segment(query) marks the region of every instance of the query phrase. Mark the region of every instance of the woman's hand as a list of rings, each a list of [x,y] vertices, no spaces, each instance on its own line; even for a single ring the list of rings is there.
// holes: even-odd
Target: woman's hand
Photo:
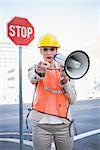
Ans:
[[[46,68],[48,68],[50,64],[48,63],[50,62],[44,62],[40,61],[36,66],[35,70],[36,70],[37,73],[45,73],[46,72]]]
[[[70,79],[69,78],[66,74],[64,70],[64,66],[60,64],[59,66],[59,70],[61,74],[60,73],[61,78],[60,83],[62,85],[66,84]]]

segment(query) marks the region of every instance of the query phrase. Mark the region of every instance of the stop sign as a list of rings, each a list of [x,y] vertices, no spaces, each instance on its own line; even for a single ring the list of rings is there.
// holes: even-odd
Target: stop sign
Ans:
[[[17,45],[28,45],[34,38],[34,28],[31,24],[26,18],[14,17],[9,23],[8,21],[7,28],[7,33],[9,38]]]

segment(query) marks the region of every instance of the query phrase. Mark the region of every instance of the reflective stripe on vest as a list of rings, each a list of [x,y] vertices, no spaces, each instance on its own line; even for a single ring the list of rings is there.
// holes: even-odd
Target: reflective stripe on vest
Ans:
[[[52,93],[59,94],[57,93],[62,93],[62,90],[53,90],[46,86],[45,85],[44,89],[50,91]]]

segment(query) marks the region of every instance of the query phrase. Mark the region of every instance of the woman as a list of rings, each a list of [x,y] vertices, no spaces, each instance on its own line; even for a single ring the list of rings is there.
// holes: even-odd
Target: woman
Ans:
[[[56,150],[72,150],[73,146],[73,137],[74,135],[72,126],[71,126],[73,121],[72,121],[69,108],[70,110],[70,105],[74,104],[76,99],[76,93],[74,83],[69,77],[65,74],[63,65],[60,63],[55,62],[53,58],[57,54],[58,50],[59,47],[60,49],[60,45],[56,37],[52,34],[44,34],[40,39],[38,45],[39,50],[40,48],[40,52],[43,57],[43,61],[41,61],[37,64],[32,67],[29,68],[28,76],[31,83],[35,85],[36,86],[36,90],[33,103],[32,106],[32,110],[31,114],[33,122],[33,150],[50,150],[52,141],[53,140],[55,144]]]

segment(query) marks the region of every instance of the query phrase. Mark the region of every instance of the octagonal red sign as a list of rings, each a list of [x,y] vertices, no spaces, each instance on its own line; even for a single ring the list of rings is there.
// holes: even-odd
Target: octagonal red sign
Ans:
[[[34,38],[34,28],[31,24],[26,18],[14,17],[9,23],[8,21],[7,28],[7,33],[9,38],[17,45],[28,45]]]

